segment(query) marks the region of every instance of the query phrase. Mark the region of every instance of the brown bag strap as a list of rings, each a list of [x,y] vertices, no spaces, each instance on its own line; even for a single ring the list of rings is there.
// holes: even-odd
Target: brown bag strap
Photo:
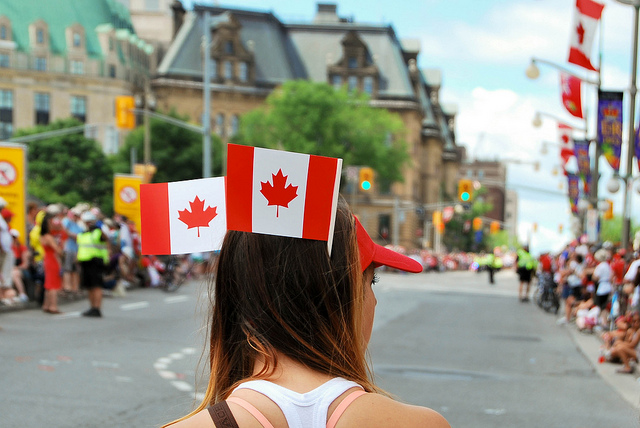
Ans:
[[[217,428],[239,428],[239,427],[226,401],[222,401],[212,406],[208,407],[207,411],[208,410],[214,423]]]

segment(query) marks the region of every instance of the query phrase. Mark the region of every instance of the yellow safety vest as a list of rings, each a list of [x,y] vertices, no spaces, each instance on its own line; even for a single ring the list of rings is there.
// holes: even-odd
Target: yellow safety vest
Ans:
[[[101,241],[102,231],[98,228],[85,232],[78,234],[76,239],[78,246],[77,260],[81,262],[88,261],[97,258],[102,258],[106,265],[109,261],[108,247],[106,242]]]
[[[518,267],[524,267],[529,270],[534,269],[535,265],[535,263],[533,257],[526,251],[522,249],[518,249],[517,251],[518,259],[518,264],[517,262]]]

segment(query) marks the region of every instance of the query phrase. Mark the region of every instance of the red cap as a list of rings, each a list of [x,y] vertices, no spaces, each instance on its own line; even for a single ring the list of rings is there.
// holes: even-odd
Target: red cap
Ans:
[[[8,208],[3,208],[0,213],[5,220],[8,219],[12,218],[14,214],[13,214],[12,210],[11,212]]]
[[[357,218],[355,218],[357,233],[357,238],[360,256],[361,267],[363,271],[372,263],[377,267],[384,265],[393,268],[414,273],[419,273],[423,271],[422,265],[417,261],[375,243],[372,240]]]

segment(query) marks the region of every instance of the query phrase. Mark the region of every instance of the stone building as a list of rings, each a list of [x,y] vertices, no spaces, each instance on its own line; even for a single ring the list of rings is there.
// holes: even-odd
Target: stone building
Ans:
[[[455,110],[443,108],[439,98],[442,77],[438,70],[420,70],[416,65],[421,46],[415,40],[399,40],[392,25],[360,23],[338,16],[336,4],[319,4],[313,21],[306,23],[283,22],[270,12],[197,5],[185,15],[176,17],[176,35],[159,65],[151,87],[159,109],[166,111],[173,108],[197,121],[203,116],[203,65],[206,57],[210,60],[211,114],[211,127],[225,141],[236,132],[241,115],[262,105],[269,94],[286,80],[304,79],[367,92],[371,97],[371,105],[398,114],[406,128],[406,138],[412,165],[403,170],[404,182],[394,184],[389,192],[382,194],[374,189],[372,193],[347,195],[366,228],[381,243],[395,243],[412,248],[422,245],[422,227],[430,213],[421,208],[454,197],[461,152],[455,141]],[[203,54],[202,43],[204,31],[210,31],[212,41]],[[206,14],[211,16],[205,28]]]
[[[513,222],[511,210],[509,213],[509,218],[507,218],[507,201],[509,197],[506,187],[506,174],[507,170],[505,165],[499,161],[475,160],[473,162],[467,163],[463,163],[460,168],[460,174],[459,178],[467,178],[479,183],[483,187],[487,190],[487,194],[480,196],[493,205],[493,209],[484,215],[486,217],[504,223],[508,220]],[[513,200],[513,195],[510,199]]]
[[[115,126],[115,96],[132,95],[141,88],[156,64],[153,47],[135,35],[128,10],[114,0],[49,0],[45,2],[34,0],[21,0],[17,2],[0,2],[0,140],[8,140],[16,129],[37,125],[72,116],[88,125],[87,134],[101,142],[106,153],[116,152],[123,138]]]

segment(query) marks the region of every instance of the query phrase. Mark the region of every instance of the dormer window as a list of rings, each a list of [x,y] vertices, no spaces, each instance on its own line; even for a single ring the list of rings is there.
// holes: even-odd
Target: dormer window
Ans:
[[[339,75],[333,75],[332,78],[332,84],[335,89],[338,90],[341,88],[342,84],[342,77]]]
[[[81,47],[81,36],[79,33],[75,32],[73,34],[73,46],[77,48]]]
[[[349,76],[348,79],[348,89],[349,91],[353,91],[357,89],[358,87],[358,80],[357,76]]]
[[[218,82],[226,84],[239,84],[243,85],[252,84],[255,79],[255,61],[253,51],[254,43],[250,40],[244,44],[240,36],[242,27],[232,13],[226,12],[215,25],[211,27],[212,37],[211,48],[209,54],[213,63],[219,66],[216,71],[212,71],[210,76]]]
[[[363,82],[363,91],[368,94],[371,95],[373,94],[373,87],[374,83],[373,78],[372,76],[365,76]]]
[[[240,62],[239,65],[239,80],[242,82],[247,82],[248,80],[248,67],[246,62]]]
[[[233,55],[234,51],[233,45],[232,41],[226,41],[225,44],[225,49],[224,47],[225,54]]]
[[[352,56],[348,58],[348,68],[352,69],[357,68],[358,68],[358,64],[357,57],[353,56]]]
[[[5,25],[1,25],[0,28],[0,40],[7,40],[7,28]]]
[[[36,43],[39,44],[43,44],[44,42],[44,33],[43,29],[37,29],[36,32]]]
[[[372,97],[376,97],[379,90],[379,71],[377,66],[374,62],[368,47],[360,37],[356,31],[350,31],[341,39],[342,51],[342,56],[338,61],[327,66],[327,78],[334,88],[338,89],[346,83],[349,91],[354,91],[359,90],[367,93]]]
[[[227,80],[229,80],[233,78],[233,66],[231,62],[232,61],[225,61],[224,64],[224,78]]]

